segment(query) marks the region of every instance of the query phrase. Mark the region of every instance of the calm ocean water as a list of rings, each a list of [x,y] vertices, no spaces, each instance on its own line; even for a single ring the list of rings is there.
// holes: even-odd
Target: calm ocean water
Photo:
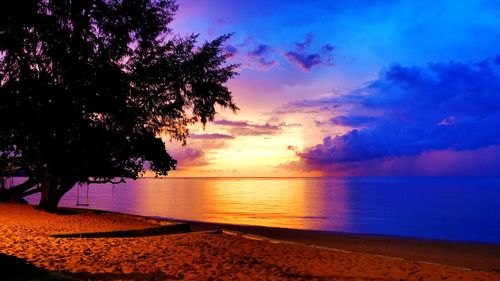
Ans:
[[[462,241],[475,241],[500,243],[500,178],[362,178],[192,178],[142,179],[119,185],[94,185],[89,188],[89,208],[108,210],[140,215],[198,221],[267,226],[302,229],[405,236]],[[78,187],[74,187],[62,200],[61,206],[75,207]],[[86,203],[86,189],[83,185],[80,189],[80,203]],[[32,203],[37,203],[37,196],[33,196],[28,199]]]

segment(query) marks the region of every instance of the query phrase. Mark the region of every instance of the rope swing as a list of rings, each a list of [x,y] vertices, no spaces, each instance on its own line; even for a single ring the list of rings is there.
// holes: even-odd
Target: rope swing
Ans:
[[[81,183],[78,183],[77,192],[77,197],[76,206],[89,206],[89,185],[90,184],[86,183],[86,198],[85,203],[81,203],[80,200],[80,189],[82,185]]]

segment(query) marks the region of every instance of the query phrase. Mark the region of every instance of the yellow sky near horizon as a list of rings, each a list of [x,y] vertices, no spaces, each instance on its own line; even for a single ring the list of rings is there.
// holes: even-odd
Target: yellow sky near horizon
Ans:
[[[325,131],[315,125],[315,120],[323,118],[319,116],[305,116],[300,113],[281,116],[271,113],[276,109],[269,106],[252,107],[241,105],[242,109],[235,114],[226,110],[221,110],[216,119],[215,123],[208,123],[204,130],[199,124],[190,128],[191,135],[196,137],[187,140],[187,145],[183,146],[177,142],[170,142],[166,136],[164,138],[168,152],[178,161],[178,169],[169,173],[170,177],[310,177],[323,176],[323,173],[316,171],[303,171],[287,168],[287,164],[301,158],[296,154],[321,141]],[[222,125],[216,122],[222,120],[237,123],[246,123],[247,126]],[[218,134],[227,136],[227,139],[199,139],[199,138]],[[151,172],[146,175],[153,175]]]

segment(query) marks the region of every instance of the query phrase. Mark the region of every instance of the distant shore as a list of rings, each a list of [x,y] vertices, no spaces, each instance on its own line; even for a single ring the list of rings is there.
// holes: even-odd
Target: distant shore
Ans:
[[[191,222],[191,233],[141,237],[119,238],[51,238],[50,233],[64,233],[131,230],[152,227],[156,224],[143,217],[106,212],[85,211],[67,212],[63,214],[52,214],[41,212],[28,205],[10,204],[0,204],[0,253],[23,259],[40,269],[60,273],[72,278],[98,280],[161,280],[181,279],[186,280],[207,280],[211,279],[228,280],[349,280],[500,280],[499,250],[500,246],[400,238],[342,234],[260,227],[199,223]],[[226,229],[221,235],[200,230]],[[299,243],[280,242],[272,239],[294,241]],[[306,246],[313,243],[316,247]],[[320,247],[331,247],[335,250]],[[246,235],[241,232],[255,234]]]

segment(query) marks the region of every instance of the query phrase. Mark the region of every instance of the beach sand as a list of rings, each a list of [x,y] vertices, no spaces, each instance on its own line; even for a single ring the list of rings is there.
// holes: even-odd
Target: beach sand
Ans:
[[[486,271],[500,272],[500,244],[494,244],[423,239],[391,236],[359,234],[304,230],[257,226],[234,225],[211,223],[191,222],[191,230],[200,231],[211,229],[224,229],[260,235],[274,239],[298,242],[304,244],[339,249],[356,252],[403,258],[409,260],[415,260],[443,264],[458,267],[463,267]]]
[[[9,255],[24,259],[35,266],[53,271],[61,271],[78,278],[96,280],[297,280],[500,280],[500,272],[496,271],[465,270],[461,268],[361,253],[336,251],[306,246],[301,244],[278,243],[249,239],[239,235],[200,233],[193,233],[131,238],[52,238],[48,234],[136,229],[150,227],[154,224],[132,217],[109,213],[84,213],[57,215],[38,211],[27,205],[9,204],[0,204],[0,252]]]

